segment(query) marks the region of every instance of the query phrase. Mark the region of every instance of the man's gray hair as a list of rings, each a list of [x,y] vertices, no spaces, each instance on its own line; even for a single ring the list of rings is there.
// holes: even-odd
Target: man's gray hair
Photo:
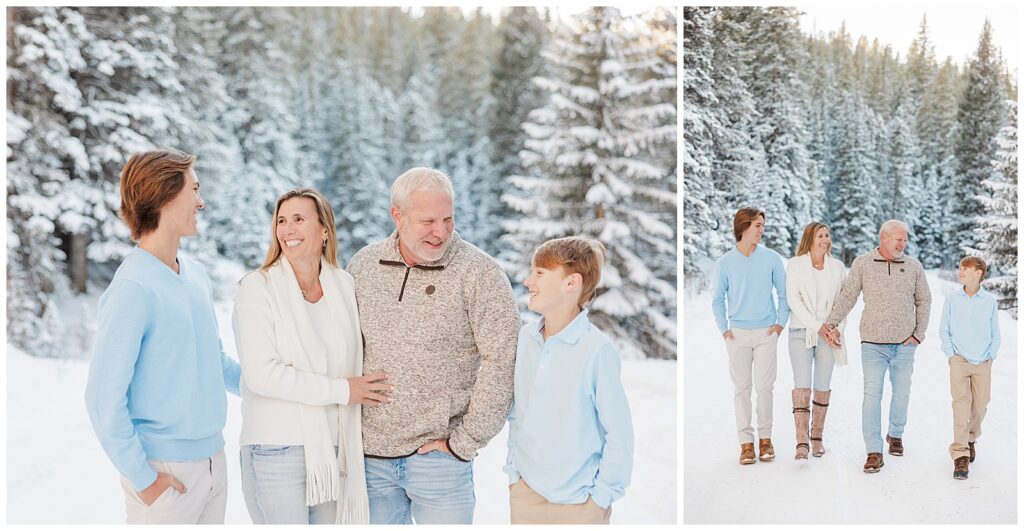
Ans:
[[[444,173],[435,169],[423,167],[414,167],[401,175],[395,180],[391,188],[391,204],[403,210],[407,205],[409,198],[414,192],[425,191],[443,191],[454,201],[454,194],[453,187],[449,177]]]
[[[892,219],[885,222],[881,225],[879,232],[879,237],[880,239],[887,234],[891,236],[894,229],[900,228],[909,235],[910,231],[908,226],[904,221]]]

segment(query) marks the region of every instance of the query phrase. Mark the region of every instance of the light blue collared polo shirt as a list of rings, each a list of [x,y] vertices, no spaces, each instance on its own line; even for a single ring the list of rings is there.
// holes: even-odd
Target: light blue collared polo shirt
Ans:
[[[631,478],[634,444],[631,416],[621,379],[621,359],[612,341],[587,319],[588,311],[584,309],[567,327],[545,342],[541,330],[543,322],[524,324],[518,338],[513,404],[509,417],[508,457],[504,468],[512,485],[521,478],[535,491],[553,504],[583,504],[589,496],[604,509],[623,496]]]
[[[940,340],[943,353],[949,358],[957,354],[972,364],[977,365],[996,358],[1000,343],[1000,335],[998,323],[998,306],[996,297],[982,287],[974,296],[968,296],[964,289],[960,289],[946,297],[941,317],[940,332]]]

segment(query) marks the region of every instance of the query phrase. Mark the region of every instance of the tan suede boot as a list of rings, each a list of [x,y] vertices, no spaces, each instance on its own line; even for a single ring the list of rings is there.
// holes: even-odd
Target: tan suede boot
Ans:
[[[816,457],[820,457],[826,452],[822,442],[822,438],[827,410],[829,403],[831,391],[824,392],[815,390],[814,393],[813,408],[810,432],[810,437],[812,448],[812,454]]]
[[[794,415],[797,442],[795,459],[807,459],[810,448],[809,443],[809,431],[810,407],[811,388],[797,388],[792,390],[793,415]]]

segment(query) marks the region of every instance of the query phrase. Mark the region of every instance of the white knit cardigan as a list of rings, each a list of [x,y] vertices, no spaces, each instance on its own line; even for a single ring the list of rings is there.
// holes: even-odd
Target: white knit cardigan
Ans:
[[[817,292],[810,252],[791,259],[787,265],[786,282],[787,301],[791,311],[790,328],[806,327],[805,342],[806,348],[813,348],[818,342],[818,332],[823,322],[817,318],[818,312],[816,308]],[[823,270],[826,274],[827,288],[831,294],[828,298],[827,306],[820,312],[827,315],[840,291],[846,275],[842,261],[826,255]],[[837,365],[845,365],[847,361],[845,345],[845,341],[841,338],[843,345],[838,349],[831,349]],[[838,325],[841,336],[845,326],[845,320]]]
[[[334,404],[347,404],[349,396],[348,378],[362,375],[362,342],[358,322],[354,280],[347,272],[322,260],[320,278],[326,304],[339,333],[340,344],[325,345],[315,331],[292,268],[284,256],[266,271],[253,271],[240,281],[232,320],[242,373],[243,421],[241,444],[272,443],[252,440],[262,438],[301,440],[306,454],[307,474],[307,506],[334,500],[338,501],[337,523],[368,523],[368,510],[361,433],[361,409],[359,405],[338,407],[339,449],[335,460],[326,417]],[[341,364],[340,374],[329,374],[327,357],[335,357]],[[295,429],[297,417],[300,433],[274,433],[283,429]]]

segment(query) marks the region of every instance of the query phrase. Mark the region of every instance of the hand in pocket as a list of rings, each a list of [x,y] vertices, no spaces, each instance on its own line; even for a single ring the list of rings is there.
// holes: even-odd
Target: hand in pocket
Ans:
[[[162,495],[170,488],[174,488],[180,493],[184,494],[186,491],[185,485],[172,475],[164,472],[157,472],[157,478],[150,486],[143,490],[138,492],[138,496],[146,506],[150,506]]]

